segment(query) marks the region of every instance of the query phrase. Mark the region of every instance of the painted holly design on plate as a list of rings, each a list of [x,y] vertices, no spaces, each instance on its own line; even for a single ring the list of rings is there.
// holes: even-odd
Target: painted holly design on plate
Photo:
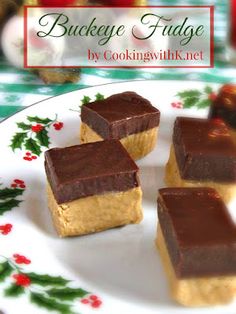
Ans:
[[[176,109],[186,109],[194,107],[201,109],[209,107],[216,96],[216,94],[210,86],[205,86],[202,90],[196,89],[194,89],[184,90],[177,93],[178,100],[171,102],[171,106]]]
[[[23,159],[27,161],[31,161],[37,159],[41,154],[43,148],[49,148],[50,143],[49,132],[50,129],[54,129],[56,131],[60,131],[64,126],[63,122],[58,121],[57,114],[54,119],[46,118],[41,118],[37,116],[27,116],[27,122],[18,122],[17,124],[19,131],[12,138],[10,147],[12,148],[13,152],[17,149],[25,150],[25,154]]]
[[[14,208],[19,206],[19,205],[22,201],[19,197],[23,194],[26,187],[25,182],[22,180],[18,179],[14,179],[14,180],[11,185],[11,187],[7,187],[3,188],[0,184],[0,215],[3,215],[5,212],[9,211]],[[6,232],[11,230],[10,225],[6,226],[2,225],[4,226],[0,226],[0,232],[3,234],[8,233]]]
[[[90,97],[85,95],[83,98],[82,100],[81,98],[81,106],[84,105],[85,105],[91,102],[92,100]],[[94,101],[104,100],[105,98],[106,97],[102,94],[98,93],[95,95],[95,99]]]
[[[83,304],[89,305],[93,308],[99,308],[103,302],[98,297],[81,288],[76,287],[71,287],[71,281],[61,276],[53,276],[46,274],[41,274],[34,272],[30,272],[25,269],[32,262],[29,258],[21,254],[15,253],[10,257],[0,256],[0,283],[4,283],[8,285],[4,288],[4,293],[5,297],[16,298],[26,294],[29,298],[30,302],[49,311],[55,311],[62,314],[74,314],[78,313],[72,309],[75,302],[79,301]]]

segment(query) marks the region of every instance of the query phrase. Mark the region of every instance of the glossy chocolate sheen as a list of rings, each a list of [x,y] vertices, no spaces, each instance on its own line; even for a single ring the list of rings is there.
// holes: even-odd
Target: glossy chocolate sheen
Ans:
[[[216,191],[210,188],[165,188],[159,190],[158,205],[158,213],[159,221],[165,240],[171,261],[177,277],[182,278],[189,278],[228,275],[236,275],[236,228],[231,218],[225,205]]]
[[[232,84],[225,84],[220,90],[218,94],[210,107],[209,118],[214,118],[221,119],[230,127],[236,129],[236,85]]]
[[[159,126],[160,114],[159,110],[152,106],[150,102],[137,94],[133,92],[123,92],[125,93],[116,94],[105,99],[93,102],[82,106],[81,113],[81,120],[85,123],[104,139],[120,139],[129,135],[134,134]]]
[[[236,146],[230,134],[228,129],[224,123],[213,120],[179,117],[175,120],[173,139],[174,149],[178,166],[182,179],[198,181],[212,181],[226,183],[236,183]]]
[[[48,179],[57,203],[59,204],[71,201],[80,198],[110,192],[119,192],[128,190],[139,186],[138,170],[137,166],[120,143],[119,140],[107,140],[99,142],[91,143],[63,148],[55,148],[48,150],[45,154],[45,167]]]

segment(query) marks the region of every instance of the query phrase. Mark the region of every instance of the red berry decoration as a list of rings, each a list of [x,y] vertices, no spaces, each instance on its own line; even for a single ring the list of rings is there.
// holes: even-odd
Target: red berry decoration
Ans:
[[[99,308],[101,306],[102,302],[98,297],[99,296],[93,295],[91,295],[87,298],[81,299],[81,303],[89,305],[94,308]]]
[[[27,161],[31,161],[37,159],[37,156],[35,155],[33,155],[29,152],[27,152],[23,158],[23,159]],[[23,183],[24,185],[24,182]]]
[[[17,184],[24,184],[24,181],[19,179],[15,179],[14,182]]]
[[[17,286],[28,287],[31,283],[31,281],[29,277],[23,274],[16,274],[14,275],[13,276],[14,280],[15,278],[15,283]]]
[[[95,295],[92,295],[88,298],[93,301],[94,301],[98,299],[99,298]]]
[[[36,124],[36,125],[31,127],[31,130],[36,133],[37,133],[43,130],[43,126],[40,124]]]
[[[31,260],[27,259],[25,256],[17,254],[14,254],[13,257],[14,258],[16,263],[19,264],[25,264],[27,265],[31,263]]]
[[[63,122],[58,122],[53,124],[54,129],[58,131],[62,129],[64,125]]]
[[[18,187],[24,189],[26,188],[25,182],[24,181],[19,179],[15,179],[11,185],[12,188],[17,188]]]
[[[101,300],[96,300],[92,302],[91,306],[94,308],[99,308],[101,306],[102,302]]]
[[[6,225],[1,225],[0,228],[0,232],[3,234],[1,235],[6,235],[10,233],[12,229],[13,225],[12,227],[12,224],[4,224]]]
[[[212,92],[214,93],[210,93],[208,96],[208,99],[212,101],[214,101],[215,100],[217,96],[216,93]]]
[[[24,156],[23,159],[27,161],[32,161],[32,158]]]

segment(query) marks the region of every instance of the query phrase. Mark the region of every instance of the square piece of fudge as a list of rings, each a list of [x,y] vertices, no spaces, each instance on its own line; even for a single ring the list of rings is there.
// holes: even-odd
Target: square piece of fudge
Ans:
[[[48,150],[45,154],[45,167],[48,180],[48,202],[56,229],[60,236],[70,236],[81,235],[96,232],[131,223],[139,223],[142,219],[142,210],[141,206],[142,196],[138,174],[138,167],[130,157],[118,140],[108,140],[100,142],[91,143],[63,148],[55,148]]]
[[[212,103],[210,108],[209,117],[211,119],[221,119],[227,124],[231,131],[235,139],[236,137],[236,84],[225,84],[220,89],[218,94]]]
[[[216,190],[209,188],[164,188],[159,190],[158,203],[158,218],[159,222],[157,230],[157,237],[156,242],[169,282],[172,297],[178,302],[186,306],[204,306],[228,303],[236,296],[236,228],[226,207]]]
[[[136,160],[143,157],[153,150],[156,145],[160,114],[159,110],[152,106],[150,102],[137,94],[133,92],[123,92],[125,93],[116,94],[105,99],[96,101],[82,106],[81,113],[81,124],[80,139],[81,143],[85,143],[99,141],[106,139],[119,139],[122,144],[126,149],[132,158]]]
[[[166,171],[165,180],[168,187],[187,187],[202,186],[215,188],[226,202],[230,201],[236,194],[236,145],[226,125],[221,121],[194,118],[178,117],[175,122],[173,134],[173,144],[171,148],[169,160],[166,167]]]

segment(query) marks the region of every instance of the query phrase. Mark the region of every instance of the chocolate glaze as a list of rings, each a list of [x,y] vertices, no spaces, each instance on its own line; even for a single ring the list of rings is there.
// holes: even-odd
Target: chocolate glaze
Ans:
[[[182,179],[204,181],[210,181],[230,183],[236,183],[236,145],[231,137],[228,129],[224,123],[220,121],[202,119],[178,117],[175,122],[174,128],[173,139],[174,149],[178,166]]]
[[[135,187],[139,186],[138,170],[137,166],[120,143],[119,140],[106,140],[99,142],[91,143],[63,148],[55,148],[48,150],[45,154],[45,166],[47,177],[58,205],[59,204],[67,202],[83,197],[112,192],[117,192],[126,191]]]
[[[152,106],[150,102],[137,94],[133,92],[123,92],[125,93],[116,94],[105,99],[93,102],[82,106],[81,113],[81,120],[85,123],[104,139],[120,139],[129,135],[138,133],[159,126],[160,114],[159,110]]]
[[[159,221],[165,240],[171,261],[177,277],[181,278],[202,277],[228,275],[236,275],[236,228],[230,216],[226,207],[218,194],[214,189],[206,188],[165,188],[159,190],[158,205],[158,213]]]
[[[226,84],[220,89],[219,93],[213,102],[210,108],[209,117],[210,118],[215,118],[222,119],[226,124],[232,128],[236,129],[236,84]]]

